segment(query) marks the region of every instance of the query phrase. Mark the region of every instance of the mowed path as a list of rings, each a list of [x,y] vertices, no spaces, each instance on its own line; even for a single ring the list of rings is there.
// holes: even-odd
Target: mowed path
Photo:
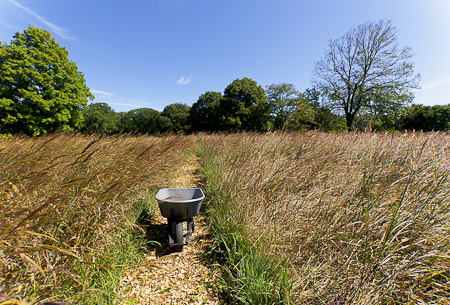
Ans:
[[[127,271],[120,282],[120,293],[125,299],[122,304],[219,304],[219,300],[215,292],[215,284],[217,276],[213,270],[208,267],[209,263],[203,255],[209,242],[206,222],[202,214],[195,217],[195,231],[191,234],[190,245],[185,245],[182,252],[171,252],[166,241],[167,237],[166,229],[167,219],[160,215],[159,209],[157,209],[148,232],[149,240],[157,240],[161,243],[162,247],[157,246],[145,255],[145,263],[134,267]],[[199,177],[195,174],[199,164],[197,157],[192,153],[191,157],[186,160],[175,173],[174,178],[170,183],[169,187],[183,188],[188,187],[198,187]]]

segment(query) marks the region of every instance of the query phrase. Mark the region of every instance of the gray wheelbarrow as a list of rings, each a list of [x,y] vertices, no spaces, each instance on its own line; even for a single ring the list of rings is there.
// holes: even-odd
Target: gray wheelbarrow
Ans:
[[[190,233],[194,231],[194,219],[193,217],[199,214],[201,203],[205,196],[202,190],[198,188],[165,188],[159,190],[155,197],[158,203],[162,216],[168,218],[168,226],[167,228],[170,247],[176,251],[182,251],[185,244],[189,244]],[[183,242],[183,223],[187,222],[187,232]]]

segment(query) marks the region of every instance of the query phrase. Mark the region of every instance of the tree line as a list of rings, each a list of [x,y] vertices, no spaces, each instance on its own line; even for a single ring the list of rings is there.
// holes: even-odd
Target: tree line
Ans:
[[[158,134],[168,132],[224,131],[228,132],[247,131],[262,132],[272,130],[302,130],[319,129],[327,131],[348,130],[398,130],[411,129],[428,131],[435,130],[449,130],[449,106],[424,106],[411,104],[414,98],[413,90],[418,88],[419,75],[414,74],[411,49],[398,46],[395,28],[389,20],[360,24],[341,37],[330,41],[324,55],[314,66],[312,86],[301,93],[293,84],[285,83],[271,84],[264,89],[250,78],[236,79],[221,92],[207,91],[191,106],[179,103],[166,106],[162,112],[149,108],[136,109],[126,112],[116,112],[106,103],[87,103],[94,98],[86,84],[84,77],[75,64],[68,59],[68,52],[55,41],[47,31],[31,26],[22,33],[17,33],[10,44],[0,44],[0,134],[22,133],[35,136],[59,130],[76,130],[86,133],[133,133]]]
[[[220,132],[255,131],[294,130],[303,131],[317,129],[325,131],[342,131],[347,130],[347,124],[344,116],[336,114],[321,101],[319,92],[314,89],[308,89],[304,92],[298,92],[293,84],[283,83],[268,85],[264,91],[264,100],[258,104],[252,103],[253,97],[249,96],[248,104],[258,108],[258,112],[254,110],[250,111],[244,103],[228,110],[225,105],[230,102],[226,100],[227,94],[209,91],[201,95],[197,101],[191,106],[180,103],[169,104],[161,112],[148,108],[135,109],[128,112],[115,112],[107,103],[94,103],[86,107],[82,113],[83,121],[77,130],[89,134],[96,133],[115,134],[120,133],[153,134],[158,135],[168,132],[181,133],[203,132]],[[387,131],[402,130],[445,131],[450,130],[450,105],[436,106],[414,105],[399,107],[396,111],[389,114],[365,113],[355,118],[353,129],[362,131],[367,130]],[[258,86],[255,81],[246,78],[236,80],[229,86],[233,87],[243,83],[260,89],[255,92],[261,92],[262,87]]]

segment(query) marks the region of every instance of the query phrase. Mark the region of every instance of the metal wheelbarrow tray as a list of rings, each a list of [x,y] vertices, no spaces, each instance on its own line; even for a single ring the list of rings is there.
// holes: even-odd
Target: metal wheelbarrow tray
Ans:
[[[190,234],[194,229],[194,219],[193,217],[199,214],[201,203],[205,196],[202,190],[198,188],[165,188],[159,190],[155,197],[158,203],[162,216],[168,218],[168,234],[170,247],[177,251],[182,251],[184,245],[189,243]],[[187,231],[185,240],[183,242],[183,223],[187,221]]]

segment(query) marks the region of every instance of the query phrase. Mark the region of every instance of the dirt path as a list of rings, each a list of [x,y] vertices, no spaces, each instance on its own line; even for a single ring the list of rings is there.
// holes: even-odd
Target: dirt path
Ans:
[[[163,247],[156,246],[145,255],[145,264],[130,269],[120,281],[120,293],[126,300],[121,304],[220,304],[219,300],[215,293],[215,288],[214,284],[217,276],[212,269],[208,268],[209,264],[202,255],[209,241],[207,228],[204,217],[200,215],[195,217],[195,232],[191,234],[191,240],[189,245],[185,246],[182,252],[171,252],[168,245],[166,229],[167,219],[161,216],[158,209],[151,225],[148,229],[148,235],[150,239],[159,241]],[[169,187],[198,187],[199,178],[196,174],[198,163],[197,157],[193,154],[174,175],[175,180],[170,183]]]

